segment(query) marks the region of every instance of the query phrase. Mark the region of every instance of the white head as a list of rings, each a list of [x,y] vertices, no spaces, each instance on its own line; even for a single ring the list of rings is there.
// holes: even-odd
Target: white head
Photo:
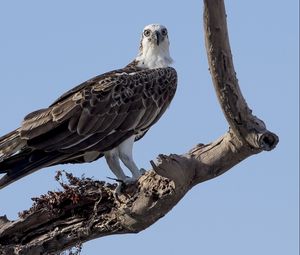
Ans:
[[[155,68],[166,67],[170,65],[173,61],[170,56],[169,49],[169,44],[168,32],[165,26],[158,24],[150,24],[145,27],[143,31],[141,40],[140,45],[139,53],[136,59],[138,62],[137,66],[144,68]]]

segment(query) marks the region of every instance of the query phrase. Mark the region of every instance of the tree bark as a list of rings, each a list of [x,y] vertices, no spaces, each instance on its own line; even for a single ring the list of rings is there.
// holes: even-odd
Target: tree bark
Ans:
[[[14,221],[10,221],[4,216],[0,218],[0,254],[10,255],[21,254],[55,254],[92,239],[115,234],[136,233],[148,227],[168,213],[187,192],[194,186],[202,182],[219,176],[246,158],[257,153],[274,149],[279,140],[275,134],[267,130],[264,122],[253,115],[240,90],[233,64],[227,28],[225,8],[223,0],[204,0],[204,26],[206,46],[210,70],[216,93],[225,116],[229,124],[229,131],[216,141],[206,145],[200,144],[183,155],[159,155],[156,165],[151,161],[153,169],[148,171],[134,184],[124,189],[122,195],[116,196],[114,191],[116,186],[87,178],[77,178],[67,173],[69,184],[61,183],[63,189],[59,192],[51,192],[36,199],[32,207],[20,214],[20,218]]]

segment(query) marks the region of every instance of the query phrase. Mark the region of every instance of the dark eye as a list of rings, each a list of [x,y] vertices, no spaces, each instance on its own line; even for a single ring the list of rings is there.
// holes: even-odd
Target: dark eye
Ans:
[[[144,34],[146,37],[150,36],[151,31],[149,29],[145,29],[147,30],[144,30]]]
[[[167,29],[162,29],[161,33],[162,33],[163,36],[166,36],[167,34]]]

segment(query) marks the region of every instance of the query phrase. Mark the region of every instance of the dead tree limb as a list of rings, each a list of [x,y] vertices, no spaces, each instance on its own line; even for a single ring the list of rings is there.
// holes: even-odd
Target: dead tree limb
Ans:
[[[121,196],[115,197],[114,192],[115,186],[86,178],[78,179],[68,174],[69,184],[62,184],[63,188],[62,192],[51,192],[36,199],[34,205],[28,211],[24,211],[16,221],[10,221],[4,216],[0,218],[0,254],[12,255],[19,254],[56,254],[77,244],[108,235],[130,233],[137,233],[151,225],[170,211],[177,203],[193,186],[222,174],[246,158],[264,150],[268,151],[274,149],[279,140],[275,134],[267,130],[264,122],[253,115],[242,94],[235,73],[232,58],[227,29],[225,8],[223,0],[204,0],[204,28],[206,39],[206,46],[210,71],[219,101],[230,127],[228,132],[216,141],[206,145],[200,144],[183,155],[159,155],[157,164],[151,162],[153,168],[140,178],[136,184],[126,188]]]

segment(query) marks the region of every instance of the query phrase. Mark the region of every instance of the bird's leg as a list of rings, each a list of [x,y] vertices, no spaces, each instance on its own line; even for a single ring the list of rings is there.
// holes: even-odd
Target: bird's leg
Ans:
[[[139,178],[144,172],[145,174],[145,170],[143,169],[140,170],[136,165],[133,159],[132,151],[134,142],[135,136],[131,136],[131,137],[121,143],[118,147],[119,157],[126,167],[130,170],[132,174],[132,178],[126,181],[133,182]]]
[[[107,163],[109,167],[118,179],[125,182],[126,179],[128,178],[124,173],[120,165],[119,158],[119,153],[117,148],[116,148],[114,149],[113,149],[104,153],[105,158]]]

